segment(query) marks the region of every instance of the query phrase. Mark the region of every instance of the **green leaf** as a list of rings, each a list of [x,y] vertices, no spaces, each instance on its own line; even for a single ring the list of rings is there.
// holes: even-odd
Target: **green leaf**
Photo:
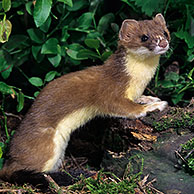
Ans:
[[[11,0],[2,0],[2,8],[3,8],[5,12],[9,11],[11,7]]]
[[[72,59],[77,60],[83,60],[87,58],[83,57],[85,58],[81,57],[78,57],[77,55],[80,50],[84,49],[85,48],[81,45],[77,43],[72,43],[74,44],[69,45],[67,50],[66,51],[67,55],[71,57]]]
[[[17,95],[17,101],[18,103],[17,108],[18,113],[19,112],[23,109],[24,105],[24,94],[21,92],[20,91]]]
[[[191,76],[193,76],[194,68],[189,72],[188,77],[190,80],[194,80],[194,78]]]
[[[172,95],[172,101],[175,105],[176,104],[181,101],[184,95],[184,92],[183,92],[179,94],[176,94]]]
[[[5,83],[0,81],[0,92],[2,92],[4,94],[14,94],[14,90],[11,88],[13,87],[11,87]]]
[[[40,26],[40,30],[46,33],[47,33],[50,27],[51,23],[51,17],[49,16],[43,25]]]
[[[7,52],[12,52],[13,50],[17,48],[18,49],[20,49],[21,46],[23,50],[23,47],[28,46],[29,46],[28,40],[29,40],[28,36],[22,35],[12,35],[9,40],[8,42],[3,45],[5,50],[9,51]]]
[[[62,42],[66,42],[67,40],[70,36],[70,35],[67,30],[66,27],[62,29],[62,33],[61,40]]]
[[[10,35],[12,29],[12,25],[10,21],[5,19],[1,21],[0,22],[0,42],[3,43],[7,41],[8,41],[8,39]]]
[[[28,29],[27,32],[29,35],[31,40],[35,42],[35,43],[39,43],[40,44],[44,42],[45,38],[45,34],[41,31],[39,29],[31,28],[32,29]]]
[[[41,92],[37,91],[34,93],[34,97],[37,97],[40,93]]]
[[[33,2],[31,0],[29,3],[28,1],[25,5],[26,10],[28,13],[28,14],[32,15],[33,13]]]
[[[90,3],[86,0],[73,0],[73,6],[72,7],[68,6],[67,9],[69,11],[77,11],[84,8],[85,7]]]
[[[100,57],[94,52],[88,49],[84,49],[80,50],[77,54],[77,56],[78,58],[89,59],[87,58],[96,59]]]
[[[3,151],[1,146],[0,148],[0,157],[1,159],[3,155]],[[0,164],[0,166],[1,166],[1,165]],[[0,167],[0,169],[1,169],[1,168]]]
[[[31,79],[30,77],[28,81],[33,85],[38,87],[43,86],[43,82],[41,78],[37,77],[31,77]]]
[[[114,32],[117,33],[119,32],[119,28],[118,24],[114,23],[112,23],[111,26]]]
[[[59,54],[55,56],[47,56],[47,57],[49,61],[54,67],[58,67],[60,63],[61,59],[61,55]]]
[[[57,74],[57,72],[55,71],[51,71],[47,73],[45,77],[45,81],[49,82],[54,79]]]
[[[83,14],[78,18],[77,22],[78,24],[78,28],[85,29],[85,30],[89,28],[91,26],[93,18],[91,17],[93,17],[93,13],[89,12]]]
[[[108,59],[108,58],[112,53],[112,51],[105,51],[102,55],[101,59],[104,61]]]
[[[7,79],[10,76],[10,73],[12,72],[12,69],[13,69],[13,65],[9,65],[9,64],[7,64],[4,66],[4,69],[5,71],[1,72],[1,74],[4,79]],[[5,70],[6,69],[6,70]]]
[[[110,24],[110,23],[114,21],[115,17],[113,13],[109,13],[105,15],[101,17],[101,18],[97,27],[97,30],[100,32],[98,33],[104,34],[107,29],[109,28]]]
[[[32,54],[36,61],[39,63],[43,60],[44,56],[45,55],[42,55],[40,51],[41,51],[41,46],[32,46]]]
[[[72,0],[58,0],[58,2],[62,2],[66,4],[71,7],[73,7],[73,3]]]
[[[148,0],[144,1],[140,0],[136,0],[135,2],[135,6],[136,4],[139,8],[140,6],[143,13],[144,12],[146,15],[151,16],[152,16],[154,12],[160,13],[165,4],[165,1],[163,0],[157,0],[159,1],[153,0]]]
[[[58,44],[58,40],[55,38],[52,38],[48,39],[42,47],[41,52],[43,54],[58,54],[59,52],[59,48],[60,46]]]
[[[194,37],[189,34],[188,32],[183,30],[183,28],[180,29],[180,30],[175,33],[176,37],[177,37],[183,40],[187,43],[189,49],[194,48]]]
[[[98,9],[99,5],[104,1],[102,0],[91,0],[90,3],[89,11],[95,14],[97,9]]]
[[[77,57],[78,51],[73,50],[69,49],[66,52],[69,57],[71,57],[72,59],[75,59],[75,60],[80,60],[80,58]],[[82,58],[81,59],[82,59]]]
[[[179,79],[179,75],[177,73],[173,72],[168,72],[167,74],[166,72],[165,79],[166,80],[171,80],[177,82]]]
[[[161,86],[164,88],[173,88],[175,86],[173,82],[172,81],[164,80],[162,81],[161,82]]]
[[[35,25],[36,23],[36,27],[39,27],[44,24],[45,20],[46,21],[50,14],[52,4],[52,0],[36,0],[36,1],[33,14]]]
[[[85,39],[85,41],[84,41],[86,45],[90,48],[98,49],[100,45],[100,43],[98,39]]]

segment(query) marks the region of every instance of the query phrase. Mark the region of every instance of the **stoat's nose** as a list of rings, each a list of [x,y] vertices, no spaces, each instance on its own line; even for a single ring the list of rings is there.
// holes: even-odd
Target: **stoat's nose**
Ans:
[[[164,39],[160,40],[160,41],[158,45],[163,48],[166,48],[168,44],[168,42]]]

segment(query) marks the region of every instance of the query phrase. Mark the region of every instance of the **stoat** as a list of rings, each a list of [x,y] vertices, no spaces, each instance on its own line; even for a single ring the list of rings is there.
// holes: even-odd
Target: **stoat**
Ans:
[[[162,14],[158,14],[151,20],[138,21],[131,19],[127,19],[123,21],[119,34],[118,48],[115,53],[111,55],[104,65],[91,67],[84,70],[67,74],[51,82],[42,90],[14,135],[10,147],[8,154],[8,158],[5,162],[3,169],[0,172],[0,178],[8,181],[12,180],[12,175],[20,170],[35,172],[43,172],[48,173],[57,171],[63,162],[65,151],[73,131],[74,131],[96,116],[106,116],[130,118],[132,119],[145,116],[147,112],[153,111],[157,109],[161,111],[167,106],[167,102],[158,100],[158,98],[141,96],[145,88],[154,75],[159,62],[160,55],[165,53],[169,49],[170,35],[165,20]],[[146,102],[146,104],[138,104],[138,102]]]

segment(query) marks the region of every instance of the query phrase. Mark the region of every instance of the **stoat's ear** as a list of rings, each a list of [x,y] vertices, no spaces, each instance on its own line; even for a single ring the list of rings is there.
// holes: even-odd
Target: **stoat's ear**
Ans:
[[[158,13],[154,18],[154,20],[164,25],[166,25],[165,19],[164,18],[162,14],[160,13]]]
[[[130,41],[131,38],[134,33],[135,32],[136,32],[139,25],[139,23],[135,20],[131,19],[127,19],[123,21],[121,28],[119,32],[119,39],[123,41],[127,41],[126,42]]]

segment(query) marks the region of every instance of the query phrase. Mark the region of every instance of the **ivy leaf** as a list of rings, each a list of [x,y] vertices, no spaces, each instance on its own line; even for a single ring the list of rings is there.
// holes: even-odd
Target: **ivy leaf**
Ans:
[[[108,59],[108,58],[112,53],[112,51],[106,51],[102,54],[101,58],[103,62],[104,61]]]
[[[9,65],[8,63],[3,67],[6,68],[2,71],[4,72],[1,72],[2,77],[5,79],[7,79],[10,75],[11,71],[12,73],[13,65]],[[5,70],[5,69],[6,69],[7,70]]]
[[[33,14],[34,21],[36,25],[36,27],[39,27],[44,24],[45,20],[46,21],[50,14],[52,4],[52,0],[36,0],[36,1]]]
[[[4,94],[14,94],[14,90],[11,88],[13,87],[11,87],[5,83],[4,82],[0,82],[0,92]]]
[[[0,23],[0,42],[3,43],[7,41],[8,41],[8,39],[10,35],[12,29],[12,25],[10,21],[5,19],[5,17]]]
[[[88,49],[84,49],[80,50],[77,54],[77,57],[80,58],[89,59],[87,58],[94,59],[99,58],[99,56],[94,52]]]
[[[45,77],[45,81],[49,82],[54,79],[57,73],[56,71],[51,71],[47,73]]]
[[[23,109],[24,105],[24,94],[21,92],[20,91],[17,95],[17,101],[18,103],[17,108],[18,113],[19,112]]]
[[[59,52],[59,48],[60,46],[58,44],[58,40],[55,38],[51,38],[47,40],[43,45],[41,51],[42,54],[58,54]]]
[[[3,8],[5,12],[9,11],[11,7],[11,0],[2,0],[2,8]]]
[[[30,28],[32,29],[28,29],[27,31],[30,37],[30,39],[36,43],[39,43],[40,44],[44,42],[45,38],[45,34],[43,32],[38,29]]]
[[[41,46],[32,46],[32,54],[34,58],[35,58],[38,63],[39,63],[43,60],[44,56],[44,55],[41,54]]]
[[[33,15],[33,2],[31,1],[25,4],[26,11],[29,13],[27,14]]]
[[[72,0],[58,0],[58,2],[62,2],[66,4],[71,7],[73,7],[73,3]]]
[[[67,10],[70,11],[77,11],[87,6],[89,3],[87,0],[74,0],[73,2],[73,6],[72,7],[70,6],[67,7]]]
[[[85,41],[84,41],[86,45],[90,48],[98,49],[100,45],[100,43],[98,39],[85,39]]]
[[[114,21],[115,17],[113,13],[109,13],[105,15],[101,17],[101,18],[97,27],[98,32],[102,34],[104,34],[107,29],[109,28],[109,24]]]
[[[49,56],[47,57],[49,61],[54,67],[58,67],[60,63],[61,59],[61,55],[59,54],[54,56]]]
[[[43,25],[40,26],[40,30],[46,33],[47,33],[50,27],[51,23],[51,17],[49,16]]]
[[[39,87],[43,85],[43,82],[41,78],[37,77],[31,77],[31,79],[30,77],[28,81],[33,85],[37,87]]]
[[[90,12],[88,12],[83,14],[78,18],[77,22],[78,24],[79,29],[80,28],[83,29],[87,29],[91,26],[92,20],[92,16],[94,15]]]

